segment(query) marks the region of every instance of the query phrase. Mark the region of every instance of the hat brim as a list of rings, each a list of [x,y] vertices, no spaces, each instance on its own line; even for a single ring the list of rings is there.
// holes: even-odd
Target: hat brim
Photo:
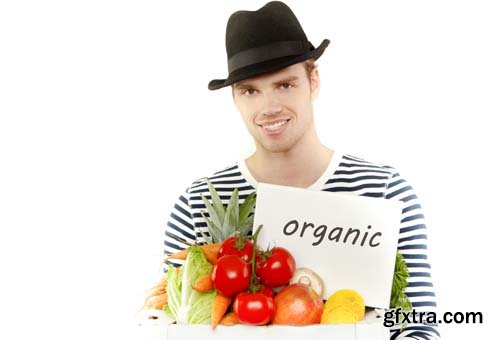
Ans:
[[[215,79],[210,81],[208,85],[209,90],[216,90],[230,85],[241,80],[261,75],[267,73],[276,71],[283,68],[306,60],[312,58],[316,60],[321,56],[331,41],[325,38],[322,43],[315,49],[304,54],[296,56],[288,56],[252,65],[236,70],[230,74],[227,79]]]

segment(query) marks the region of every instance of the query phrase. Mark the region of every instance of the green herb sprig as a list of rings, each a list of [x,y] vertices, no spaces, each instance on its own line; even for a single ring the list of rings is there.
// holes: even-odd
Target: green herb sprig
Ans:
[[[407,279],[410,275],[410,274],[403,256],[398,250],[396,258],[394,275],[391,294],[391,299],[390,308],[400,308],[405,311],[412,310],[412,305],[405,293],[405,288],[408,286]]]
[[[404,311],[409,311],[413,308],[411,302],[405,292],[405,290],[408,284],[407,280],[410,274],[405,261],[403,255],[398,251],[396,255],[396,260],[392,287],[391,296],[390,308],[400,308]],[[402,326],[403,330],[407,325],[405,322]]]

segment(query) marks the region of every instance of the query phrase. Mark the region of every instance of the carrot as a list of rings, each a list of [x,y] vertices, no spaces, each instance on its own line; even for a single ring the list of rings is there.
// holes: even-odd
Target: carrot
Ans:
[[[202,276],[193,284],[192,283],[192,288],[197,291],[203,293],[207,292],[213,289],[212,281],[211,278],[211,274],[207,274]]]
[[[157,286],[148,291],[148,295],[147,293],[148,298],[152,296],[160,295],[166,292],[166,287],[161,287]]]
[[[203,250],[205,257],[210,263],[215,264],[215,263],[217,259],[217,253],[220,247],[220,243],[216,243],[212,244],[202,245],[201,247]],[[187,257],[188,252],[186,248],[183,250],[169,255],[165,258],[168,260],[176,259],[177,260],[185,260]]]
[[[167,293],[166,292],[160,295],[151,296],[146,302],[144,307],[142,308],[147,309],[153,309],[162,310],[164,306],[168,303]]]
[[[158,296],[158,298],[154,307],[156,309],[162,310],[165,305],[168,304],[168,296],[166,292],[163,294]]]
[[[158,296],[162,296],[162,300],[163,298],[165,301],[165,305],[166,303],[167,295],[166,291],[168,283],[166,274],[158,283],[147,291],[147,297],[144,304],[142,308],[145,309],[150,309],[154,305],[156,300]],[[161,309],[163,308],[158,308]]]
[[[151,292],[146,299],[143,308],[147,309],[151,308],[151,306],[155,304],[156,298],[157,300],[159,296],[162,296],[162,299],[167,299],[167,293],[165,288],[160,288]]]
[[[212,304],[211,317],[211,325],[212,329],[215,329],[218,324],[219,324],[230,305],[232,301],[232,299],[219,294],[215,297],[215,298]]]
[[[220,248],[220,243],[217,244],[212,244],[211,247],[209,247],[203,248],[205,257],[209,263],[210,262],[212,264],[216,264],[218,252]]]
[[[236,316],[232,311],[224,316],[220,323],[222,325],[233,325],[238,324],[240,323]]]
[[[160,281],[160,282],[148,290],[147,293],[148,298],[155,295],[159,295],[166,291],[167,285],[167,276],[165,275]]]

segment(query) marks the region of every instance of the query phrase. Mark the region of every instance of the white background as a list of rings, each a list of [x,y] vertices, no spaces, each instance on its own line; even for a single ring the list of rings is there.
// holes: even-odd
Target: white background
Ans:
[[[5,1],[0,4],[0,231],[0,339],[76,339],[133,338],[133,316],[143,302],[146,290],[158,279],[163,247],[163,228],[174,200],[193,180],[222,168],[252,152],[252,143],[235,108],[228,88],[212,92],[207,89],[208,80],[226,77],[225,26],[230,13],[240,9],[256,10],[266,1],[97,1]],[[494,306],[499,303],[497,286],[498,186],[497,118],[500,113],[500,11],[494,1],[467,1],[342,1],[287,1],[300,20],[311,42],[316,46],[326,37],[332,42],[318,62],[323,88],[314,108],[320,137],[326,145],[372,161],[393,165],[409,181],[421,199],[427,220],[431,263],[440,311],[484,313],[484,325],[453,324],[439,327],[444,339],[484,338],[498,321]]]

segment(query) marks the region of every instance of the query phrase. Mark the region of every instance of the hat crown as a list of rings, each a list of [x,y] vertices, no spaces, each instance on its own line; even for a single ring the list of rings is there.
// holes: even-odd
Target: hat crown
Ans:
[[[323,53],[330,42],[327,38],[316,48],[308,39],[298,20],[290,8],[281,1],[272,1],[255,11],[249,11],[243,10],[235,12],[229,17],[226,28],[226,44],[228,75],[227,79],[214,79],[209,82],[208,89],[215,90],[233,84],[238,81],[276,71],[285,67],[310,59],[317,60]]]
[[[298,20],[290,8],[282,2],[278,1],[272,1],[255,11],[248,11],[244,10],[233,13],[228,20],[226,31],[226,50],[228,59],[240,52],[253,48],[283,41],[309,41]]]

